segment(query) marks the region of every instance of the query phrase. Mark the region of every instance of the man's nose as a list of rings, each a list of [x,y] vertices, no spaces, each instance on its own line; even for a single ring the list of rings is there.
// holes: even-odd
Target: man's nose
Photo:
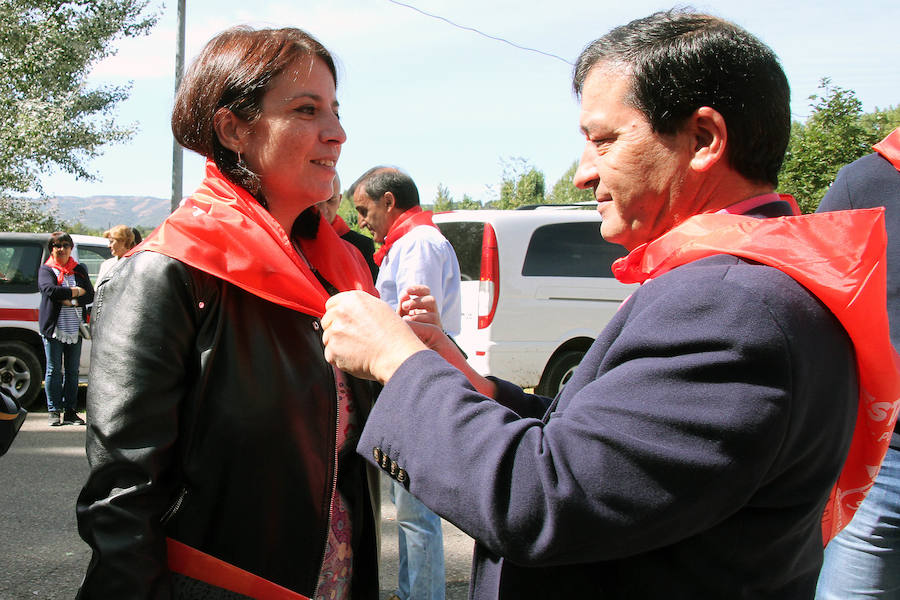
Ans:
[[[573,178],[573,184],[580,189],[588,189],[595,188],[599,182],[599,175],[592,159],[593,144],[589,140],[586,144]]]

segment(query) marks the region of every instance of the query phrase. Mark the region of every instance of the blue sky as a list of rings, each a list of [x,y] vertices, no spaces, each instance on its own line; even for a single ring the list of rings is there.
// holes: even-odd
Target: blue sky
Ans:
[[[578,107],[570,86],[571,66],[562,60],[512,47],[384,0],[263,0],[257,3],[229,0],[187,0],[186,61],[190,61],[212,35],[235,24],[302,27],[320,39],[339,60],[338,94],[343,124],[349,136],[337,168],[345,187],[375,163],[399,165],[416,180],[424,202],[431,202],[442,183],[457,200],[464,194],[485,202],[496,197],[505,159],[521,157],[545,173],[548,190],[580,154],[583,142],[578,130]],[[695,8],[732,20],[758,36],[778,53],[792,86],[792,113],[800,121],[810,113],[808,95],[816,93],[821,78],[830,77],[834,85],[854,90],[866,110],[900,104],[900,67],[896,58],[900,3],[895,0],[812,0],[693,2]],[[172,144],[169,123],[174,87],[174,56],[176,40],[176,2],[151,0],[150,9],[160,12],[160,21],[149,36],[118,42],[118,54],[98,64],[91,74],[90,85],[132,83],[131,95],[116,111],[118,121],[138,130],[130,142],[113,146],[88,165],[98,180],[84,183],[59,172],[43,178],[44,192],[53,195],[124,195],[170,197]],[[402,0],[407,3],[465,26],[573,61],[585,45],[613,27],[673,4],[641,0],[627,2],[558,0],[545,3],[524,3],[519,0]],[[183,195],[189,195],[202,179],[203,159],[185,151]]]

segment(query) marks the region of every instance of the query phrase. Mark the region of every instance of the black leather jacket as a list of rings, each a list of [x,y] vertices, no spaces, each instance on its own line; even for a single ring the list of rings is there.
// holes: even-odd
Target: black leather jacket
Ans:
[[[125,260],[99,287],[94,307],[93,345],[88,404],[87,451],[91,472],[76,504],[80,536],[94,549],[79,599],[176,598],[166,564],[166,535],[309,597],[314,594],[325,548],[333,489],[337,418],[336,392],[332,367],[324,361],[319,320],[265,301],[231,284],[156,252],[141,252]],[[348,502],[353,528],[353,598],[378,598],[375,506],[378,487],[368,485],[366,467],[355,453],[356,437],[347,440],[339,460],[337,485]],[[358,433],[372,403],[369,384],[349,378],[359,419]]]

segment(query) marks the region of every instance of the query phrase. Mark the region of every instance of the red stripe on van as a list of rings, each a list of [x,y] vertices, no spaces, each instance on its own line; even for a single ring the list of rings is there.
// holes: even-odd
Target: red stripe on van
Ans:
[[[39,313],[37,309],[0,308],[0,321],[32,321],[37,322]]]

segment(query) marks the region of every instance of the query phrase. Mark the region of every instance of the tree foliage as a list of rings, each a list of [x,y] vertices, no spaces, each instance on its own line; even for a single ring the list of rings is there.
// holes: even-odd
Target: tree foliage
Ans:
[[[51,232],[61,230],[67,230],[66,224],[61,221],[56,210],[48,207],[44,201],[0,196],[0,231],[39,232]]]
[[[115,123],[111,110],[127,95],[127,87],[103,86],[89,89],[85,80],[90,70],[99,60],[113,53],[112,42],[120,37],[133,37],[146,33],[155,22],[155,16],[142,16],[147,0],[1,0],[0,5],[0,195],[41,190],[38,177],[52,168],[58,168],[82,179],[94,178],[85,166],[86,161],[97,156],[105,145],[127,139],[131,132]],[[14,201],[7,206],[20,205]]]
[[[455,210],[475,210],[483,208],[481,204],[465,194],[460,201],[455,201],[450,193],[449,189],[439,182],[436,195],[431,209],[436,212]]]
[[[503,209],[511,209],[530,204],[539,204],[544,202],[545,182],[543,173],[530,164],[525,158],[517,157],[502,161],[503,167],[503,174],[500,189],[499,198],[488,205],[492,208]]]
[[[550,192],[547,196],[546,202],[552,204],[570,204],[588,201],[593,201],[595,198],[593,191],[589,189],[578,189],[573,182],[575,172],[578,166],[578,160],[575,160],[570,167],[553,186]]]
[[[879,111],[866,115],[862,111],[862,104],[856,97],[854,92],[832,85],[830,79],[824,78],[820,85],[821,93],[810,96],[812,113],[805,123],[794,122],[784,163],[779,176],[779,188],[794,195],[804,212],[814,212],[840,168],[861,157],[872,152],[872,145],[884,137],[893,128],[890,124],[898,118],[898,110]]]

